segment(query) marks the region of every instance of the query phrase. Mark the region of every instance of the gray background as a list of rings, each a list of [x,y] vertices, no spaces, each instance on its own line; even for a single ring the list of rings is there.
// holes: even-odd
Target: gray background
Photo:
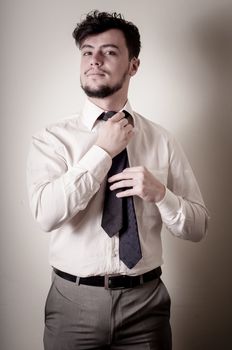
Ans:
[[[231,271],[231,248],[232,244],[231,215],[231,194],[232,63],[232,1],[218,0],[184,1],[146,0],[140,1],[118,0],[105,1],[43,0],[4,0],[0,2],[1,66],[1,198],[0,275],[1,281],[0,302],[1,350],[42,350],[43,316],[44,303],[50,282],[50,268],[48,264],[49,233],[44,233],[35,225],[28,207],[25,176],[26,162],[31,135],[46,125],[78,111],[85,98],[79,86],[79,55],[71,36],[72,30],[83,14],[92,9],[121,11],[127,19],[134,21],[140,29],[142,39],[141,68],[131,83],[130,100],[135,110],[161,124],[172,132],[182,144],[195,172],[211,215],[210,229],[207,238],[198,244],[182,241],[173,237],[167,232],[163,231],[164,254],[165,262],[163,276],[172,297],[172,321],[174,350],[229,349],[232,331],[231,318],[231,298],[232,294]]]

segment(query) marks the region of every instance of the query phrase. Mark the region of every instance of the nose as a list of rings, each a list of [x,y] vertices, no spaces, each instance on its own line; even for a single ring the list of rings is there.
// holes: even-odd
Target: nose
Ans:
[[[94,66],[98,66],[98,67],[102,65],[103,64],[102,55],[98,52],[94,52],[96,53],[92,53],[91,60],[91,65]]]

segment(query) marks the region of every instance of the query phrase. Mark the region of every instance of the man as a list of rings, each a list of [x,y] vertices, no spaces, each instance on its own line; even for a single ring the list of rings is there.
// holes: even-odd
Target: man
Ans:
[[[73,34],[81,53],[81,85],[88,98],[81,114],[57,123],[36,134],[33,138],[28,164],[28,181],[30,202],[34,217],[45,231],[51,231],[50,263],[54,270],[52,285],[46,302],[44,344],[46,350],[113,349],[156,349],[171,349],[170,310],[170,297],[161,279],[162,251],[160,232],[163,224],[177,237],[197,242],[205,235],[208,217],[197,183],[182,150],[170,134],[162,128],[134,112],[128,100],[128,91],[130,80],[136,73],[139,67],[140,37],[137,27],[123,19],[120,15],[95,11],[89,14],[76,28]]]

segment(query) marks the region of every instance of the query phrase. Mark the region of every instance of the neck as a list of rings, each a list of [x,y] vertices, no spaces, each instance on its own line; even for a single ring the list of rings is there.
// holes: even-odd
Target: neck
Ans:
[[[127,101],[127,97],[126,95],[122,96],[118,96],[116,92],[114,95],[104,98],[88,98],[90,101],[105,111],[115,111],[117,112],[121,110],[125,105]]]
[[[102,110],[107,111],[113,111],[117,112],[121,110],[125,105],[127,101],[127,99],[122,103],[116,103],[115,101],[111,102],[100,99],[95,99],[89,98],[89,100],[97,106],[101,108]]]

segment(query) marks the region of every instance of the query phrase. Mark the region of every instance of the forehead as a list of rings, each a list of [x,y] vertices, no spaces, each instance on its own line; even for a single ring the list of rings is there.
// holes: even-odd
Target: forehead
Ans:
[[[118,29],[111,29],[102,33],[90,35],[85,38],[82,42],[80,46],[80,50],[82,47],[86,45],[94,47],[99,47],[105,45],[114,45],[118,47],[120,49],[127,48],[125,39],[124,35],[122,31]]]

